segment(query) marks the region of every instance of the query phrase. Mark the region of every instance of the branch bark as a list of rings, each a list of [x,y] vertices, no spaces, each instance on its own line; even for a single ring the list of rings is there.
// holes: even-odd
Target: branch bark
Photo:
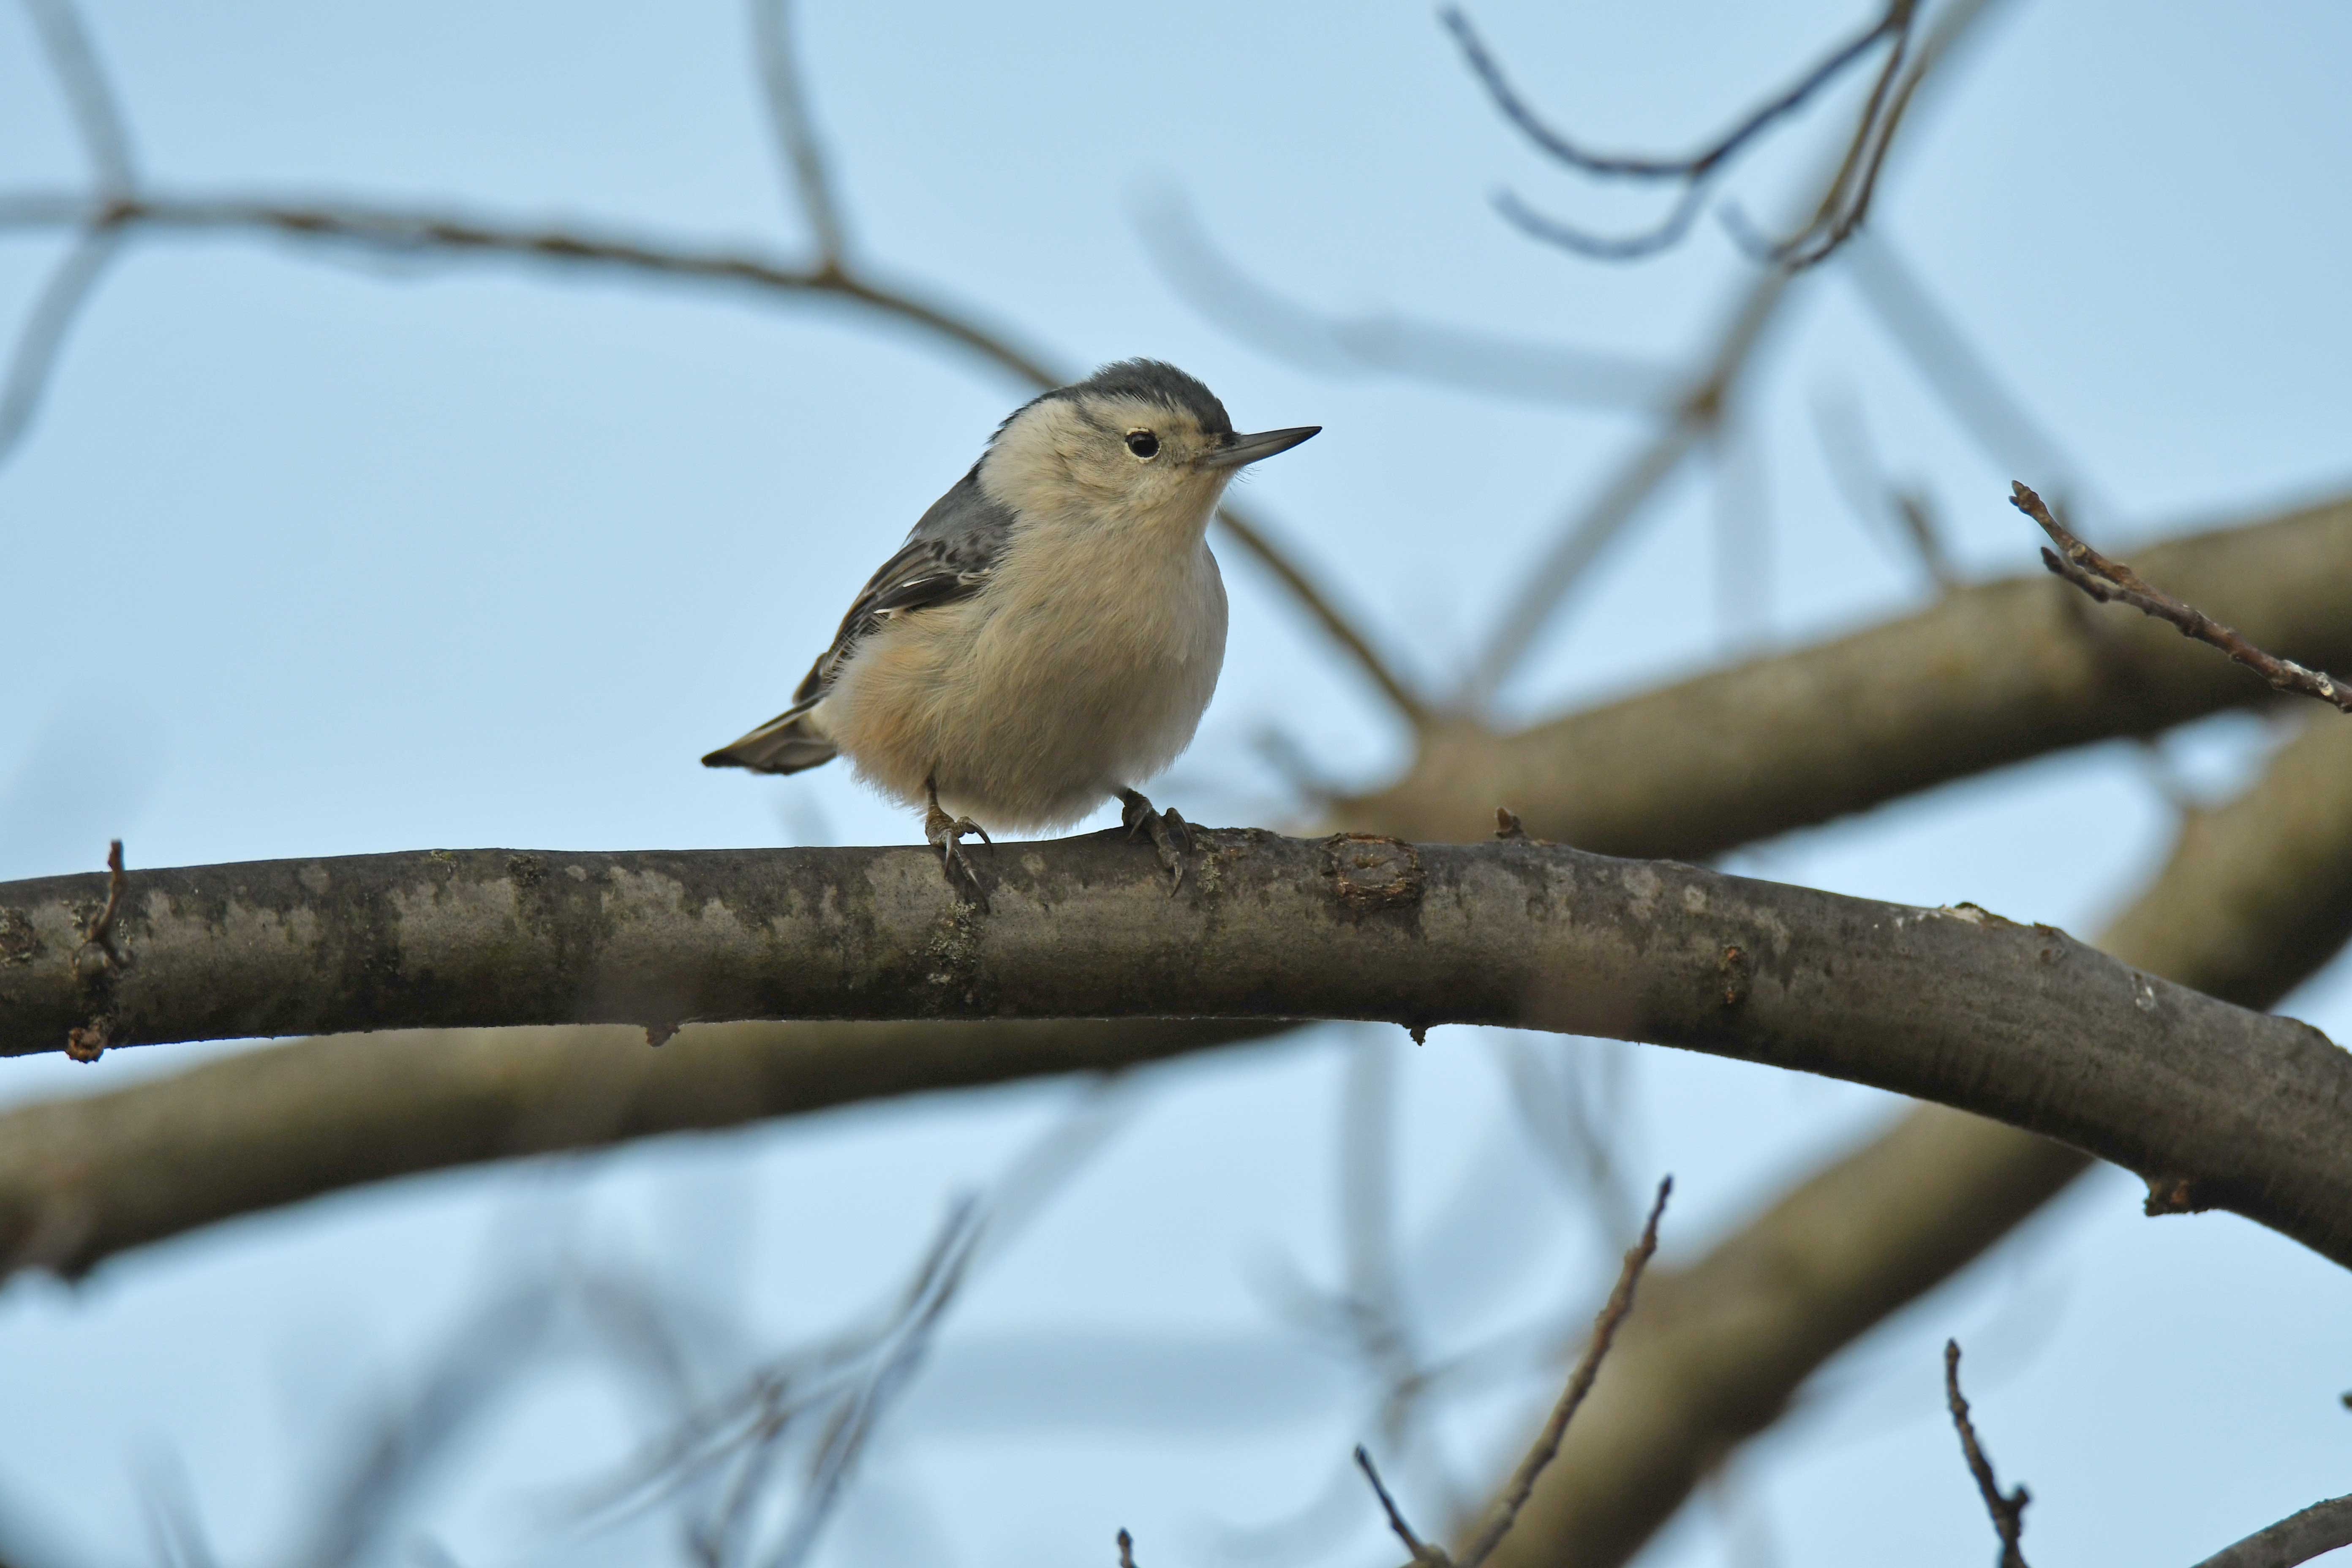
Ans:
[[[2197,1564],[2195,1568],[2286,1568],[2352,1543],[2352,1494],[2320,1502],[2237,1542]]]
[[[1656,1042],[1860,1082],[1991,1115],[2141,1172],[2189,1206],[2231,1208],[2352,1264],[2352,1058],[2307,1026],[2248,1011],[2130,970],[2050,928],[2019,926],[1971,908],[1925,911],[1659,862],[1627,862],[1524,841],[1453,847],[1349,835],[1316,842],[1229,829],[1206,832],[1190,897],[1171,900],[1152,859],[1113,833],[1014,847],[992,856],[990,917],[957,900],[925,848],[556,854],[441,851],[135,872],[113,926],[121,965],[77,968],[72,958],[105,887],[94,875],[0,884],[0,926],[10,933],[0,997],[0,1055],[54,1050],[96,1017],[113,1044],[408,1027],[775,1018],[1200,1017],[1496,1024]]]
[[[1801,1183],[1691,1264],[1652,1273],[1643,1314],[1626,1328],[1602,1382],[1494,1568],[1547,1568],[1564,1561],[1601,1568],[1628,1562],[1728,1453],[1777,1420],[1809,1377],[1833,1354],[1959,1270],[2070,1184],[2089,1164],[2078,1150],[1939,1106],[1925,1106]],[[2189,818],[2163,869],[2108,928],[2100,945],[2124,962],[2249,1006],[2270,1006],[2340,950],[2352,931],[2352,728],[2322,713],[2277,755],[2256,785],[2225,807]]]
[[[2122,736],[2146,735],[2221,710],[2273,700],[2259,679],[2123,607],[2090,605],[2071,588],[2039,573],[1959,590],[1921,613],[1805,649],[1652,689],[1507,735],[1460,721],[1429,731],[1411,773],[1389,786],[1334,804],[1332,819],[1418,839],[1474,840],[1489,831],[1497,803],[1519,812],[1530,834],[1614,855],[1700,858],[2055,750]],[[2263,647],[2316,668],[2352,667],[2352,497],[2239,527],[2172,540],[2137,553],[2145,571]]]

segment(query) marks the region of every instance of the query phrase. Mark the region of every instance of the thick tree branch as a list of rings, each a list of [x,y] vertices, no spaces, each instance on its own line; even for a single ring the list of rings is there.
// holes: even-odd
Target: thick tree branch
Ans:
[[[646,1053],[637,1030],[445,1032],[363,1044],[334,1039],[295,1042],[104,1096],[24,1107],[0,1118],[0,1258],[41,1257],[75,1270],[121,1249],[257,1209],[420,1171],[797,1112],[866,1098],[1102,1067],[1158,1054],[1129,1025],[1069,1024],[1053,1049],[1033,1046],[1032,1025],[946,1028],[782,1025],[691,1030],[667,1052]],[[2063,616],[2064,589],[2039,578],[1960,594],[2053,594],[2047,635],[1979,644],[2002,619],[1979,610],[1947,623],[1939,612],[1541,726],[1528,738],[1554,751],[1560,781],[1523,770],[1514,791],[1559,836],[1614,835],[1655,853],[1695,857],[1719,846],[1755,795],[1775,803],[1765,829],[1809,823],[1857,805],[1861,786],[1979,764],[1942,731],[1960,721],[1980,747],[2011,756],[2105,725],[2068,666],[2084,633]],[[1769,1421],[1796,1384],[1837,1347],[1990,1245],[2081,1170],[2079,1154],[1998,1125],[1930,1109],[1759,1221],[1751,1256],[1738,1240],[1668,1321],[1691,1324],[1690,1347],[1722,1343],[1725,1361],[1702,1380],[1685,1377],[1680,1340],[1644,1383],[1659,1425],[1589,1415],[1579,1426],[1615,1434],[1604,1454],[1574,1457],[1567,1472],[1601,1475],[1622,1459],[1637,1541],[1675,1507],[1710,1456]],[[2246,1005],[2268,1005],[2338,946],[2352,921],[2352,726],[2295,742],[2246,803],[2191,821],[2164,878],[2111,931],[2103,945],[2127,962]],[[2352,502],[2162,548],[2200,584],[2272,607],[2241,624],[2302,627],[2303,647],[2347,633],[2335,608],[2352,582]],[[1391,793],[1345,807],[1357,824],[1408,826],[1431,797],[1476,787],[1426,770]],[[2195,712],[2263,692],[2220,661],[2160,636],[2156,646],[2239,688],[2196,694]],[[1733,1339],[1700,1304],[1731,1299],[1731,1281],[1765,1298],[1751,1319],[1757,1343]],[[1844,742],[1853,728],[1928,757],[1886,767]],[[24,933],[0,914],[0,990]],[[1838,1236],[1856,1238],[1839,1262],[1814,1254]],[[1724,1393],[1695,1411],[1676,1404],[1703,1385]],[[1614,747],[1611,769],[1587,765],[1591,747]],[[1916,726],[1890,721],[1911,703],[1928,710]],[[2052,695],[2081,721],[2051,725]],[[1682,1275],[1668,1271],[1653,1289],[1679,1292]],[[1725,777],[1709,770],[1725,754],[1738,763]],[[1815,713],[1806,696],[1843,700]]]
[[[766,1018],[1207,1017],[1497,1024],[1650,1041],[1846,1079],[1994,1116],[2141,1172],[2189,1206],[2230,1208],[2352,1263],[2352,1058],[2307,1026],[2237,1008],[2125,967],[2050,928],[2018,926],[1972,909],[1923,910],[1732,877],[1677,863],[1622,861],[1526,841],[1453,847],[1347,835],[1318,843],[1230,829],[1208,832],[1190,897],[1171,900],[1153,861],[1115,833],[1002,848],[984,864],[995,912],[982,919],[955,897],[925,848],[579,854],[446,851],[136,872],[114,926],[122,968],[79,974],[68,958],[104,894],[101,878],[72,876],[0,885],[11,956],[0,980],[0,1055],[55,1050],[94,1016],[115,1044],[400,1027]]]
[[[2078,1150],[1938,1106],[1926,1106],[1798,1184],[1688,1266],[1654,1272],[1646,1288],[1652,1309],[1628,1329],[1612,1359],[1612,1374],[1574,1428],[1496,1568],[1546,1568],[1563,1561],[1602,1567],[1627,1562],[1728,1453],[1778,1419],[1808,1378],[1829,1358],[1968,1264],[2072,1183],[2088,1165]],[[2352,932],[2352,728],[2321,714],[2275,758],[2259,783],[2230,805],[2189,819],[2163,870],[2104,933],[2100,945],[2124,962],[2248,1006],[2270,1006],[2340,950]]]
[[[0,1116],[0,1277],[33,1267],[76,1278],[117,1253],[222,1221],[404,1175],[546,1153],[589,1150],[675,1132],[716,1131],[901,1096],[1119,1068],[1265,1037],[1282,1026],[1200,1021],[734,1024],[689,1027],[657,1051],[635,1026],[404,1032],[307,1040],[239,1055],[114,1092],[22,1107]]]
[[[2146,735],[2225,708],[2269,700],[2270,691],[2254,677],[2135,614],[2087,605],[2073,589],[2039,574],[1963,588],[1919,614],[1792,653],[1699,676],[1504,736],[1465,721],[1432,731],[1411,773],[1389,787],[1333,804],[1331,818],[1421,839],[1474,840],[1489,833],[1498,801],[1519,812],[1530,834],[1612,854],[1703,857],[2053,751],[2115,737]],[[2144,570],[2262,647],[2315,668],[2352,667],[2352,499],[2342,499],[2242,527],[2172,540],[2138,552]]]

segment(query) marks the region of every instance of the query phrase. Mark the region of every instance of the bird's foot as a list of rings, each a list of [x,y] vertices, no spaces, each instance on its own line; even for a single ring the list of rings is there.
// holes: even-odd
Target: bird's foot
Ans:
[[[1121,819],[1131,839],[1140,832],[1150,838],[1161,867],[1171,874],[1170,894],[1172,898],[1180,889],[1184,875],[1183,855],[1196,847],[1191,825],[1175,810],[1157,811],[1144,795],[1130,788],[1118,791],[1122,805]]]
[[[933,791],[928,805],[925,821],[925,838],[940,851],[944,873],[951,888],[968,894],[982,913],[990,910],[989,900],[961,842],[964,835],[972,834],[993,846],[988,833],[969,816],[951,817],[941,808]]]

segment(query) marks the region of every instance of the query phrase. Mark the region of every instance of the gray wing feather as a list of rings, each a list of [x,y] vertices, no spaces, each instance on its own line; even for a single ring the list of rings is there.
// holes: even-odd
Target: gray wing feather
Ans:
[[[980,592],[1001,558],[1014,521],[1014,512],[989,499],[980,486],[978,464],[923,514],[903,545],[869,580],[848,609],[831,644],[796,689],[792,708],[702,761],[709,766],[741,766],[765,772],[790,773],[822,763],[836,754],[831,741],[802,721],[824,697],[860,640],[898,615],[962,600]]]
[[[822,698],[860,640],[896,615],[963,600],[980,592],[1002,556],[1014,520],[1013,510],[989,499],[979,483],[977,465],[927,510],[910,532],[905,544],[870,578],[846,613],[828,649],[817,659],[793,695],[795,706],[805,706]]]

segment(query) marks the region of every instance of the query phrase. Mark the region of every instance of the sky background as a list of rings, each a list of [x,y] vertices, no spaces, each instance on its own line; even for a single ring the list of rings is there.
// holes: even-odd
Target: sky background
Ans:
[[[95,868],[116,835],[135,866],[461,846],[602,848],[910,840],[916,825],[834,769],[784,782],[705,772],[695,759],[779,709],[852,592],[1026,390],[952,351],[828,303],[661,290],[520,268],[380,263],[241,240],[154,240],[114,268],[72,336],[34,430],[0,471],[0,879]],[[1202,374],[1245,428],[1320,422],[1323,437],[1252,475],[1242,495],[1423,674],[1457,669],[1561,514],[1641,432],[1626,416],[1297,361],[1188,305],[1144,236],[1174,198],[1265,288],[1339,313],[1387,311],[1523,341],[1671,359],[1702,346],[1748,266],[1712,224],[1654,263],[1609,268],[1532,245],[1490,210],[1498,184],[1584,222],[1635,221],[1653,206],[1549,170],[1507,133],[1423,5],[810,5],[803,64],[860,255],[972,305],[1073,368],[1148,353]],[[1147,1568],[1234,1561],[1233,1532],[1312,1504],[1369,1428],[1361,1378],[1279,1314],[1285,1270],[1334,1277],[1340,1089],[1352,1057],[1395,1074],[1403,1259],[1420,1327],[1439,1346],[1590,1303],[1612,1267],[1593,1223],[1517,1129],[1494,1037],[1331,1027],[1274,1048],[1140,1073],[1115,1095],[1116,1136],[974,1282],[820,1556],[825,1564],[1105,1563],[1123,1524]],[[225,1226],[113,1261],[78,1289],[21,1278],[0,1291],[0,1516],[93,1563],[142,1556],[142,1490],[184,1485],[228,1561],[278,1561],[369,1402],[405,1388],[498,1282],[564,1257],[660,1282],[772,1346],[849,1321],[905,1275],[953,1193],[991,1180],[1084,1095],[1055,1084],[866,1110],[569,1162],[413,1180]],[[2344,307],[2352,11],[2335,2],[2018,0],[1909,131],[1874,219],[2069,458],[2100,539],[2125,544],[2340,489],[2352,471],[2352,317]],[[2102,1171],[1973,1270],[1860,1345],[1653,1549],[1650,1564],[1985,1561],[1992,1541],[1940,1409],[1940,1342],[1959,1335],[1988,1445],[2034,1491],[2027,1542],[2050,1562],[2189,1561],[2352,1481],[2352,1281],[2296,1245],[2228,1215],[2146,1221],[2134,1180]],[[150,179],[163,187],[358,195],[782,250],[802,247],[733,5],[120,4],[89,9]],[[1884,340],[1835,263],[1806,279],[1750,387],[1746,417],[1769,531],[1723,555],[1707,486],[1685,479],[1585,586],[1502,703],[1525,718],[1920,606],[1918,571],[1838,500],[1813,410],[1852,398],[1890,469],[1928,488],[1971,574],[2030,571],[2036,542],[1987,459]],[[1737,869],[1885,899],[1958,901],[2091,933],[2161,857],[2173,818],[2140,751],[2118,744],[2050,758],[1741,853]],[[1475,13],[1529,95],[1604,145],[1674,150],[1698,142],[1857,20],[1851,5],[1481,4]],[[1636,1184],[1675,1173],[1666,1257],[1691,1256],[1780,1184],[1900,1110],[1875,1092],[1660,1050],[1549,1040],[1559,1059],[1623,1063],[1622,1147]],[[1224,679],[1198,742],[1154,796],[1209,822],[1289,821],[1298,806],[1254,745],[1272,727],[1333,779],[1390,777],[1404,737],[1273,585],[1225,547],[1234,612]],[[475,1438],[426,1500],[431,1532],[465,1563],[639,1562],[646,1533],[578,1543],[551,1531],[549,1490],[612,1464],[636,1413],[587,1368],[560,1364]],[[27,25],[0,10],[0,187],[69,185],[85,167]],[[0,1100],[92,1091],[199,1059],[179,1048],[0,1063]],[[1461,1475],[1496,1474],[1549,1373],[1464,1405],[1442,1428]],[[2168,759],[2202,792],[2248,778],[2279,731],[2242,714],[2170,738]],[[1844,96],[1764,146],[1729,188],[1766,212],[1843,124]],[[1368,1498],[1349,1498],[1316,1562],[1392,1559]],[[0,300],[21,315],[58,246],[0,235]],[[2352,1037],[2352,968],[2339,962],[2286,1007]]]

